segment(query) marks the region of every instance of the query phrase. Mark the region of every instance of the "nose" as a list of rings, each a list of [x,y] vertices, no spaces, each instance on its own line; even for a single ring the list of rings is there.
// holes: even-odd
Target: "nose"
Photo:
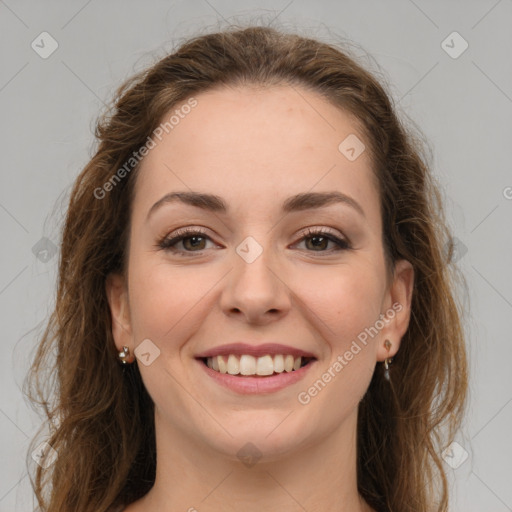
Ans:
[[[220,305],[223,312],[228,316],[240,319],[248,323],[263,325],[276,321],[282,318],[289,312],[291,304],[290,290],[286,284],[285,277],[279,270],[279,266],[270,254],[270,250],[266,249],[252,262],[247,261],[237,253],[233,253],[233,269],[226,277],[225,286],[220,297]]]

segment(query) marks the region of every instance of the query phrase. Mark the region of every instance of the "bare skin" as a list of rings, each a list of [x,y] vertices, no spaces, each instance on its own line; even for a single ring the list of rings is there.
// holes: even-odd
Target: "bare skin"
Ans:
[[[414,275],[410,262],[398,261],[394,275],[388,282],[382,243],[379,196],[372,174],[368,150],[351,162],[337,147],[350,133],[364,139],[353,119],[311,91],[285,86],[262,89],[251,87],[215,90],[196,95],[197,106],[145,156],[136,185],[131,225],[127,276],[111,275],[106,284],[113,320],[112,328],[117,349],[128,346],[132,357],[140,342],[148,338],[161,352],[148,367],[136,358],[145,385],[154,402],[158,460],[155,485],[146,496],[127,507],[126,512],[302,511],[368,512],[372,510],[358,493],[356,475],[356,432],[358,403],[366,392],[377,363],[396,353],[409,322]],[[317,358],[304,379],[273,393],[242,395],[217,384],[194,357],[209,348],[240,340],[255,345],[271,341],[313,352]],[[346,202],[285,213],[280,210],[285,199],[300,193],[336,191],[348,195],[361,206],[363,214]],[[227,212],[214,212],[177,201],[159,206],[148,216],[149,209],[168,192],[193,191],[221,196],[228,208]],[[342,370],[332,370],[362,332],[376,323],[385,314],[386,324],[344,364]],[[158,247],[158,241],[184,227],[205,231],[165,249]],[[235,251],[249,235],[260,245],[262,253],[250,264]],[[250,442],[261,457],[249,468],[236,453]],[[305,235],[306,228],[320,229],[351,244],[345,250],[321,234]],[[331,379],[314,397],[307,390],[330,369]],[[401,304],[390,319],[393,304]]]

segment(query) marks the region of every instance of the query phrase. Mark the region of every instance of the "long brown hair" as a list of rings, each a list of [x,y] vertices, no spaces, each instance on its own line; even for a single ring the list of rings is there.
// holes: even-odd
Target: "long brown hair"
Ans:
[[[465,281],[451,261],[450,234],[444,217],[442,195],[426,161],[424,141],[397,116],[397,110],[380,82],[338,46],[264,27],[233,28],[191,39],[148,69],[133,76],[117,90],[111,109],[97,121],[98,149],[74,183],[62,236],[56,303],[37,350],[28,378],[30,400],[43,407],[49,428],[48,443],[59,455],[47,470],[37,464],[31,481],[42,512],[104,512],[116,506],[126,505],[145,495],[154,483],[156,463],[153,403],[143,384],[136,364],[123,368],[118,363],[105,287],[107,274],[124,269],[134,180],[139,167],[137,161],[127,165],[175,104],[213,87],[250,84],[302,86],[319,93],[330,103],[354,115],[362,126],[380,193],[384,245],[389,269],[400,258],[411,262],[416,272],[410,323],[391,368],[391,382],[384,381],[380,364],[359,407],[357,476],[360,495],[378,512],[446,512],[448,508],[447,481],[440,452],[460,426],[467,393],[467,366],[460,308],[455,291],[456,284]],[[120,168],[126,169],[120,180],[111,181]]]

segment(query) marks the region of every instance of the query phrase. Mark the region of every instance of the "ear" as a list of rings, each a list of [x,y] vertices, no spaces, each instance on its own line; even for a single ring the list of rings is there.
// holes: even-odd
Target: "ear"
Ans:
[[[116,346],[118,351],[122,351],[124,345],[131,349],[132,343],[132,334],[128,296],[128,292],[124,276],[118,273],[112,273],[107,276],[105,285],[106,293],[110,309],[112,321],[112,332]]]
[[[384,303],[386,309],[382,312],[385,325],[380,334],[377,355],[378,361],[383,361],[388,357],[393,357],[398,351],[401,339],[407,330],[410,321],[412,297],[414,286],[414,269],[411,263],[406,260],[400,260],[396,262],[393,280]],[[388,351],[385,344],[385,340],[389,340],[391,344]]]

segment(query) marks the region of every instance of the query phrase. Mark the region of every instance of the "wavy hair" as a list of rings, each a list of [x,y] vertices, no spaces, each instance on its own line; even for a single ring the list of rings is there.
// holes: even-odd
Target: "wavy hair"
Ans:
[[[105,512],[139,499],[153,487],[156,470],[154,405],[143,384],[136,364],[122,367],[118,363],[105,287],[107,274],[125,269],[132,199],[138,163],[99,200],[97,192],[142,147],[172,107],[195,94],[217,87],[252,85],[285,85],[303,87],[321,94],[331,104],[353,115],[361,125],[379,190],[386,261],[391,272],[397,259],[406,259],[414,266],[415,280],[410,322],[392,366],[390,383],[384,380],[381,364],[377,366],[368,389],[359,406],[357,442],[357,477],[359,494],[378,512],[447,512],[449,491],[440,451],[460,428],[467,395],[467,363],[461,309],[454,288],[463,278],[452,262],[453,246],[445,218],[441,190],[429,168],[423,139],[402,121],[381,82],[339,46],[267,27],[234,27],[192,38],[118,88],[108,111],[100,116],[96,125],[97,150],[74,183],[63,228],[55,306],[38,345],[26,382],[30,400],[44,410],[45,424],[49,429],[47,442],[59,455],[48,469],[38,466],[30,480],[42,512]]]

